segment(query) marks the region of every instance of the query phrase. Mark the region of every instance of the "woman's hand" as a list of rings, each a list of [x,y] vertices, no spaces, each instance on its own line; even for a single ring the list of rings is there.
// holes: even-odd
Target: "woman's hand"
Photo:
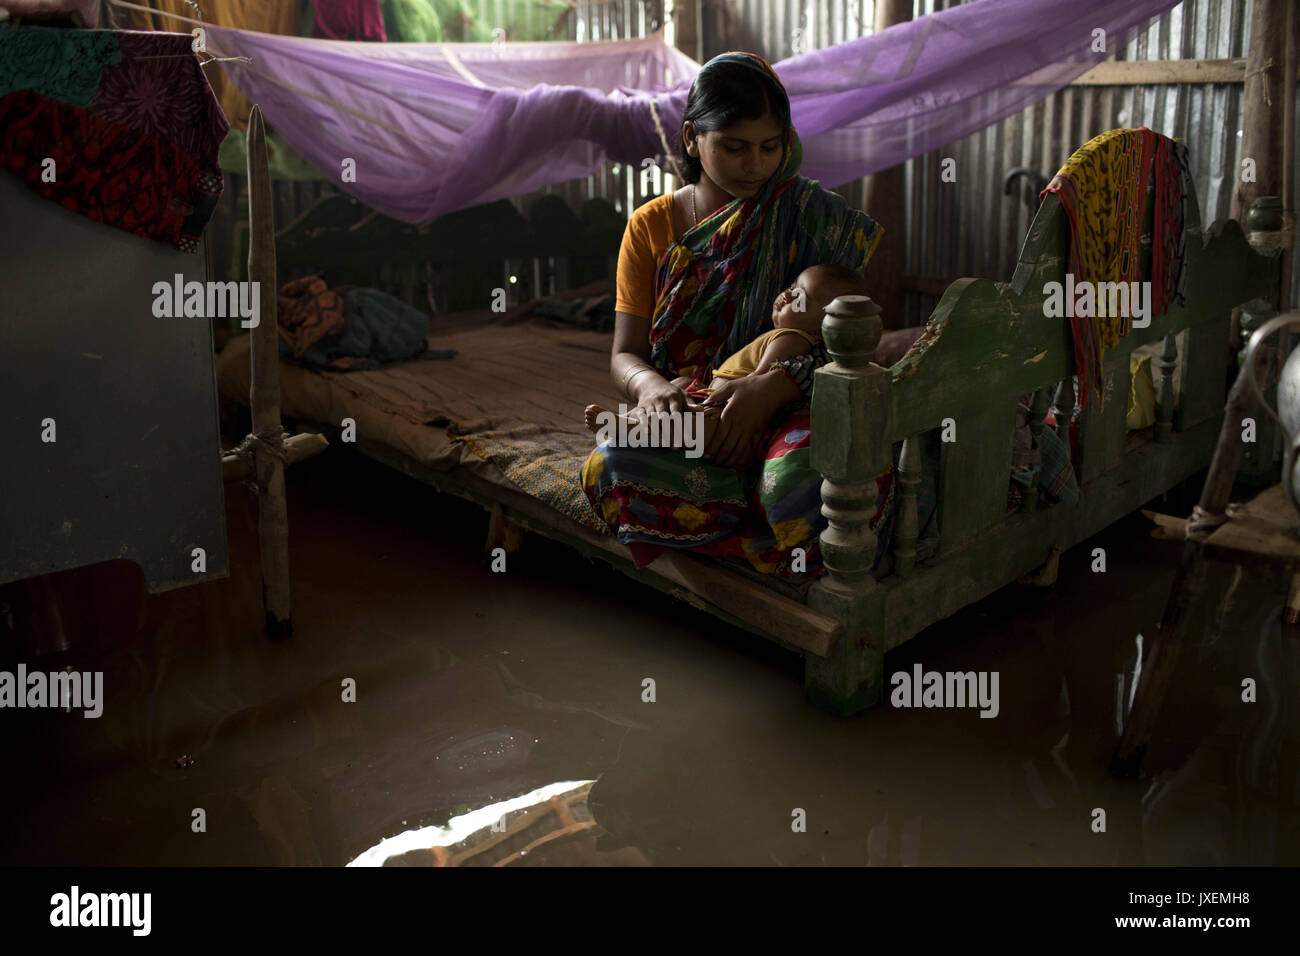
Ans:
[[[762,445],[767,436],[771,420],[780,404],[774,403],[774,392],[767,387],[763,377],[750,376],[745,378],[727,381],[714,389],[703,404],[706,409],[723,406],[712,435],[706,445],[704,454],[721,466],[746,469],[764,450]]]
[[[633,384],[636,388],[636,406],[628,412],[633,416],[642,416],[648,413],[671,412],[684,412],[688,403],[688,398],[682,388],[666,380],[656,371],[649,371],[641,374]]]

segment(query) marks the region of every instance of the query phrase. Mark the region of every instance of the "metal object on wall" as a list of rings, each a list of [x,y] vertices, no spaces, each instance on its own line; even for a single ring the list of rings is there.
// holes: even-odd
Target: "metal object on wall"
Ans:
[[[1277,409],[1270,405],[1258,376],[1259,350],[1274,333],[1300,324],[1300,312],[1290,312],[1271,319],[1253,333],[1244,351],[1243,365],[1246,376],[1257,402],[1281,427],[1285,435],[1282,474],[1283,487],[1292,504],[1300,512],[1300,500],[1296,497],[1300,484],[1300,475],[1295,474],[1300,456],[1300,350],[1293,350],[1283,367],[1277,386]]]
[[[206,317],[156,317],[154,284],[207,280],[204,254],[185,254],[75,214],[41,198],[8,173],[0,173],[0,207],[5,210],[6,229],[0,231],[0,441],[6,465],[0,472],[0,583],[115,559],[128,559],[141,567],[149,591],[157,592],[229,573],[211,327]]]

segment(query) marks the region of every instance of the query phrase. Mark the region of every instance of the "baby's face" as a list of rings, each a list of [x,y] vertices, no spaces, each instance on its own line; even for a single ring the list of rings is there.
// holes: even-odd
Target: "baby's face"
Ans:
[[[774,328],[789,328],[808,324],[809,314],[817,312],[819,308],[824,308],[825,303],[814,302],[815,289],[803,273],[793,285],[778,295],[773,306],[772,319]],[[816,315],[814,321],[820,322],[820,315]]]
[[[807,315],[813,306],[813,288],[802,272],[793,285],[776,297],[776,302],[772,303],[772,328],[787,329],[806,323]]]

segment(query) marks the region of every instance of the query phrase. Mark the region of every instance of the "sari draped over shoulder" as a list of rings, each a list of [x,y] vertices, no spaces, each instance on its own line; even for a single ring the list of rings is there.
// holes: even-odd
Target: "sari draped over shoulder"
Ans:
[[[793,126],[787,132],[782,166],[752,198],[734,200],[699,223],[666,251],[656,272],[655,307],[651,330],[651,362],[669,377],[688,376],[695,385],[707,385],[713,373],[726,358],[772,328],[771,307],[779,293],[794,283],[801,271],[816,264],[836,264],[862,274],[884,230],[865,213],[850,208],[842,197],[799,175],[803,149]]]
[[[656,270],[655,307],[650,330],[651,362],[668,378],[689,376],[692,388],[705,387],[725,359],[771,328],[773,300],[809,266],[834,263],[862,274],[884,230],[874,220],[816,182],[798,175],[802,156],[801,143],[792,127],[787,133],[781,167],[753,197],[735,199],[699,223],[666,251]],[[764,573],[819,572],[817,536],[827,523],[821,514],[820,475],[810,465],[810,413],[805,403],[775,416],[765,443],[763,460],[745,471],[724,467],[675,449],[599,445],[583,463],[582,480],[589,502],[630,551],[637,566],[642,568],[669,547],[740,558]],[[888,474],[879,479],[878,516],[890,483]],[[795,548],[804,548],[804,562],[791,562]]]

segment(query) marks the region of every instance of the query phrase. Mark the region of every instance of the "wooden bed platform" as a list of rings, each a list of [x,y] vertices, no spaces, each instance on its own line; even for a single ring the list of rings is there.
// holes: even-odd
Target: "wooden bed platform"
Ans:
[[[1203,231],[1193,196],[1188,221],[1186,302],[1133,332],[1105,357],[1105,411],[1091,407],[1080,420],[1079,501],[1071,506],[1028,495],[1019,513],[1005,513],[1015,411],[1020,396],[1032,395],[1031,431],[1041,431],[1050,402],[1074,371],[1068,320],[1043,317],[1044,284],[1063,281],[1068,265],[1068,222],[1056,198],[1049,196],[1034,219],[1011,283],[961,278],[947,289],[915,347],[888,371],[870,362],[882,331],[877,307],[864,297],[842,297],[829,306],[823,332],[834,361],[816,373],[813,463],[824,476],[823,509],[831,524],[820,539],[828,573],[804,587],[689,553],[668,554],[639,572],[617,540],[521,491],[497,466],[446,435],[448,423],[529,419],[581,437],[580,409],[587,403],[618,404],[608,373],[609,335],[486,310],[436,316],[429,347],[459,349],[451,361],[412,362],[377,372],[319,374],[282,362],[283,416],[339,440],[342,419],[355,419],[358,450],[443,492],[478,502],[492,513],[490,536],[503,541],[511,525],[549,536],[720,618],[804,654],[807,697],[819,706],[844,716],[880,702],[885,683],[884,654],[929,626],[1044,564],[1053,552],[1070,548],[1207,466],[1216,440],[1226,395],[1228,322],[1232,308],[1255,298],[1275,299],[1279,260],[1255,253],[1234,220]],[[938,552],[923,564],[916,561],[921,439],[950,418],[957,440],[941,444],[937,492]],[[1145,434],[1128,434],[1125,423],[1130,351],[1153,343],[1160,348],[1157,425]],[[868,571],[877,541],[867,526],[875,494],[874,476],[890,466],[900,443],[898,524],[892,545],[892,570],[878,580]],[[311,241],[335,256],[343,231],[315,216],[309,234],[293,226],[279,240],[283,280],[320,263]],[[237,339],[219,357],[221,396],[245,404],[248,361]],[[383,261],[385,246],[351,245],[352,268]],[[497,245],[495,272],[515,251]]]

